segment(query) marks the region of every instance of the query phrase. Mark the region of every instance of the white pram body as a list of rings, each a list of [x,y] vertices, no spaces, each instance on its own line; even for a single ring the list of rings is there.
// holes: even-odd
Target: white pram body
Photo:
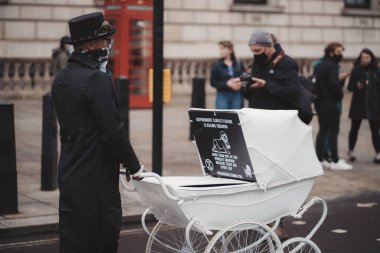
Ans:
[[[238,220],[251,220],[263,224],[267,224],[275,220],[280,217],[291,215],[295,215],[306,199],[313,185],[314,179],[301,180],[302,181],[270,188],[265,191],[261,190],[256,183],[245,182],[233,179],[216,178],[209,176],[201,177],[162,177],[162,182],[153,177],[148,177],[139,182],[133,182],[138,194],[158,220],[165,223],[182,227],[186,227],[194,216],[197,220],[199,225],[195,226],[199,231],[218,230]],[[171,195],[178,198],[168,198],[162,187],[163,182]]]
[[[176,247],[160,241],[158,234],[161,224],[167,224],[186,229],[184,246],[176,252],[252,252],[275,252],[283,252],[278,238],[273,231],[266,225],[288,215],[297,216],[312,187],[316,176],[324,174],[315,154],[310,126],[305,125],[298,119],[296,111],[281,111],[246,109],[227,111],[192,109],[189,112],[192,124],[198,121],[198,132],[194,134],[203,170],[204,176],[161,177],[152,173],[145,173],[143,181],[133,181],[133,186],[149,210],[159,221],[159,226],[151,232],[147,230],[143,216],[143,225],[150,237],[146,252],[152,251],[152,246],[156,241],[169,252],[175,251]],[[242,246],[244,251],[226,249],[236,234],[226,236],[227,230],[244,231],[251,226],[258,239],[249,246]],[[197,251],[191,238],[190,231],[197,231],[206,237],[207,246]],[[297,250],[308,245],[318,253],[318,249],[309,239],[315,231],[313,231],[304,239],[299,239],[297,246],[291,252],[302,252]],[[226,144],[220,155],[214,147],[209,153],[208,142],[211,147],[215,141],[212,136],[216,132]],[[268,246],[268,251],[257,250],[264,241]],[[220,251],[216,250],[219,241],[225,244]],[[211,241],[207,236],[216,233],[211,231],[219,231]],[[217,175],[231,175],[231,178],[221,178]],[[243,171],[231,173],[231,168],[238,171],[239,167]],[[240,145],[245,146],[236,150],[232,147]],[[222,158],[236,158],[235,162]],[[246,168],[252,168],[251,172],[245,173]],[[205,143],[204,136],[211,137]],[[318,199],[314,199],[309,205],[314,204]],[[226,160],[231,167],[224,166]],[[212,122],[226,123],[213,125]],[[241,221],[246,221],[242,229]],[[292,241],[282,247],[289,246]],[[308,205],[301,213],[307,210]]]

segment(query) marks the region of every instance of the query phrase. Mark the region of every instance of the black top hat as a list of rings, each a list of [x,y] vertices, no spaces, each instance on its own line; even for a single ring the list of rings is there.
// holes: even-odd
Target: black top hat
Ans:
[[[71,38],[66,41],[67,44],[76,44],[82,42],[111,36],[117,31],[112,28],[108,22],[104,20],[103,12],[96,12],[87,14],[76,17],[68,21]]]

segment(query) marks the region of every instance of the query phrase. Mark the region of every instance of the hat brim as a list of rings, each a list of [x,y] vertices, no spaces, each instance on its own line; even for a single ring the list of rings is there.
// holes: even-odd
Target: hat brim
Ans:
[[[71,38],[72,37],[67,37],[64,41],[65,44],[69,44],[71,45],[76,44],[87,41],[98,39],[106,38],[112,36],[116,33],[116,29],[111,29],[111,30],[97,35],[93,37],[80,40],[73,41]]]

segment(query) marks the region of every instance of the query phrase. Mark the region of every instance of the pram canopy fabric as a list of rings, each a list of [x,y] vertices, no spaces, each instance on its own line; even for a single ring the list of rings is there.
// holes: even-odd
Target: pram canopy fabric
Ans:
[[[323,170],[316,156],[313,143],[311,126],[304,124],[298,117],[298,112],[294,110],[269,110],[245,108],[238,110],[221,110],[197,109],[189,109],[190,121],[193,127],[193,132],[200,160],[204,173],[219,177],[224,177],[250,181],[256,181],[260,188],[264,189],[305,179],[318,176],[323,174]]]

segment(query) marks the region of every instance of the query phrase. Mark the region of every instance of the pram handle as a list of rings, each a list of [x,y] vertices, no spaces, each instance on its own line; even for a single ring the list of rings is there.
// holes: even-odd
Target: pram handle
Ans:
[[[161,176],[155,173],[149,172],[142,172],[139,176],[140,178],[151,177],[152,177],[158,180],[162,189],[163,189],[164,194],[170,199],[172,200],[179,201],[183,199],[176,196],[175,196],[169,192],[165,183],[164,180],[162,180]],[[124,169],[120,169],[120,181],[123,187],[128,191],[129,191],[133,192],[137,190],[133,187],[129,186],[123,174],[125,175],[126,174],[126,170]]]
[[[147,177],[152,177],[158,180],[160,184],[161,188],[162,188],[164,193],[169,199],[177,201],[181,200],[183,199],[176,196],[175,196],[169,192],[166,185],[164,181],[161,177],[161,176],[155,173],[149,172],[142,172],[140,175],[140,177],[144,178]]]

